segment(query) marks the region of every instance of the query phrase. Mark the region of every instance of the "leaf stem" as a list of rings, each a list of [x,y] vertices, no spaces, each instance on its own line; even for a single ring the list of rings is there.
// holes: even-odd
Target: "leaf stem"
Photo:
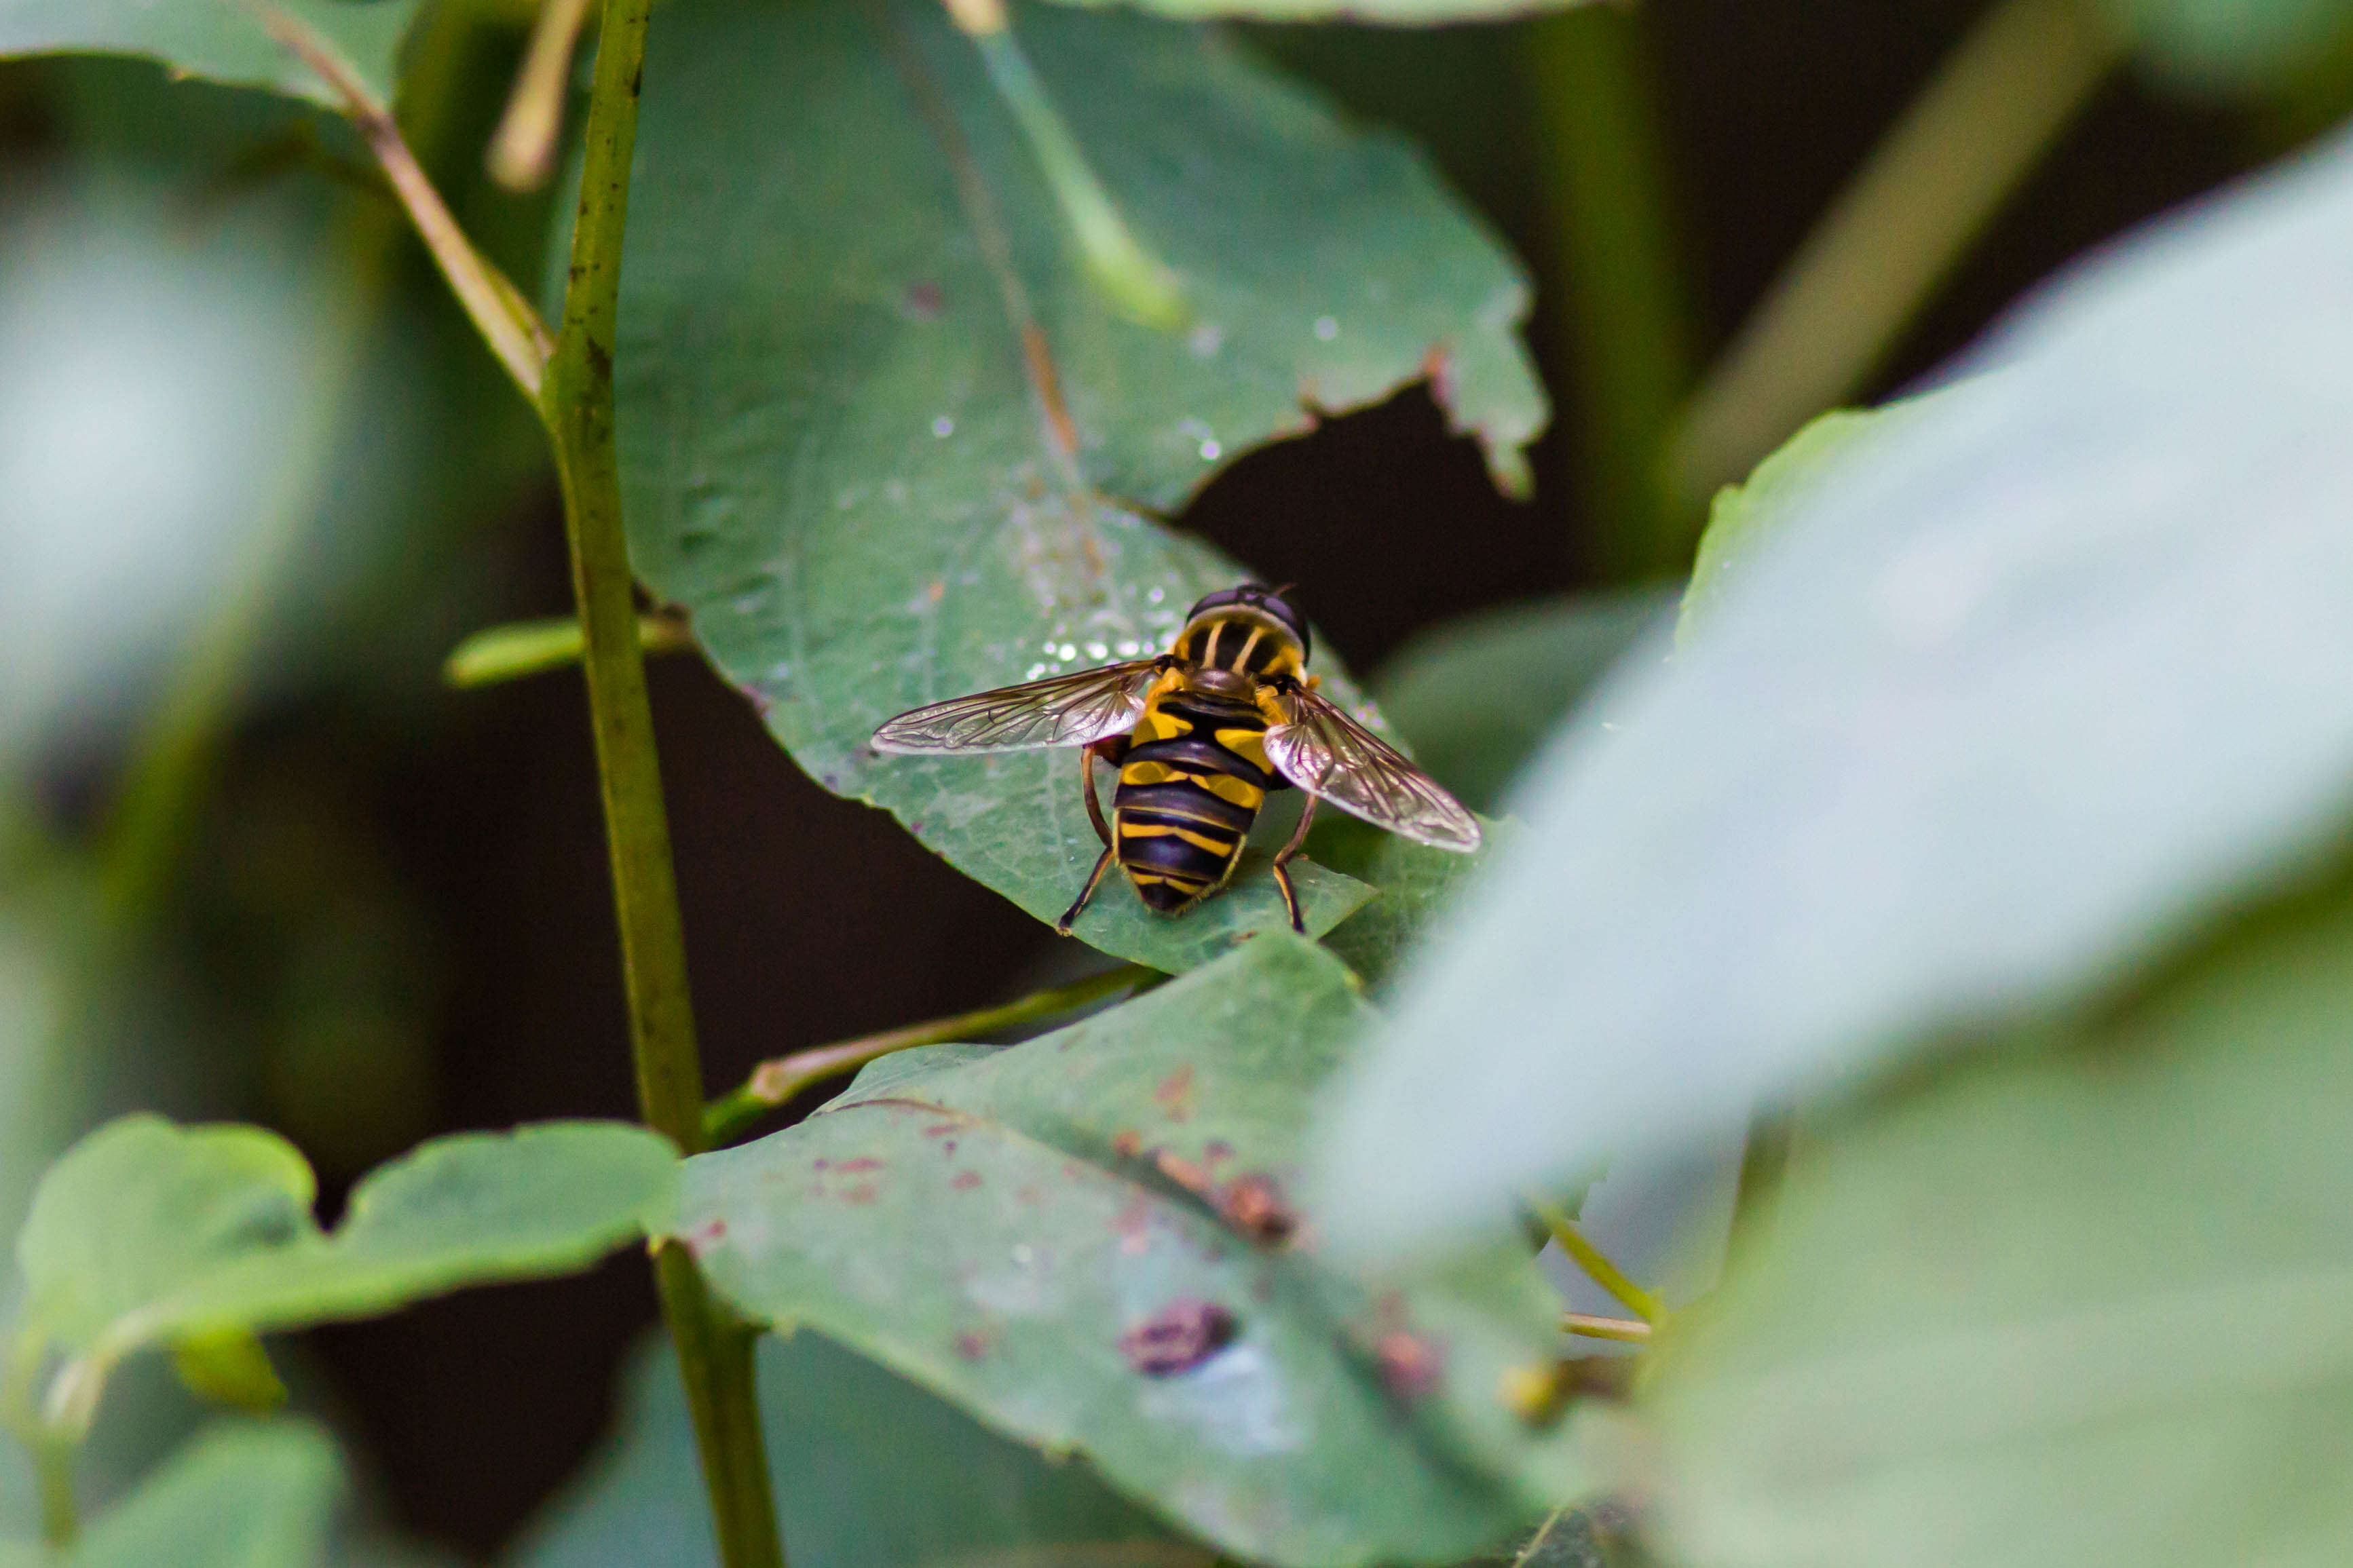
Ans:
[[[1696,510],[1719,485],[1737,480],[1810,418],[1853,395],[1882,363],[1912,317],[2126,54],[2126,41],[2083,0],[2001,0],[1950,55],[1814,228],[1691,400],[1673,444],[1671,472],[1681,502]]]
[[[1562,1329],[1569,1334],[1623,1342],[1648,1343],[1653,1336],[1653,1325],[1647,1321],[1621,1319],[1566,1311],[1562,1318]]]
[[[460,689],[486,687],[580,663],[586,637],[577,617],[557,617],[511,623],[489,627],[468,636],[448,657],[442,668],[445,684]],[[691,651],[694,646],[690,626],[676,616],[656,613],[638,616],[638,640],[648,655]]]
[[[870,1035],[774,1058],[758,1065],[741,1087],[711,1102],[704,1111],[705,1139],[713,1147],[732,1142],[758,1119],[812,1085],[851,1071],[873,1060],[902,1050],[984,1035],[1071,1011],[1124,989],[1153,984],[1159,973],[1139,964],[1128,964],[1060,986],[1043,989],[1005,1004]]]
[[[1698,517],[1676,510],[1666,483],[1666,446],[1678,408],[1695,374],[1694,331],[1642,11],[1633,6],[1592,5],[1540,18],[1529,24],[1523,58],[1541,123],[1545,195],[1551,209],[1561,350],[1583,432],[1581,474],[1600,563],[1616,577],[1686,568]]]
[[[1646,1323],[1654,1323],[1662,1314],[1662,1305],[1654,1295],[1633,1283],[1616,1265],[1581,1236],[1570,1220],[1553,1206],[1540,1204],[1530,1205],[1550,1234],[1592,1279]]]
[[[561,331],[549,362],[543,402],[560,478],[611,864],[639,1103],[645,1121],[690,1155],[704,1148],[702,1078],[689,993],[684,941],[623,521],[614,416],[613,371],[622,248],[650,0],[606,0],[584,139],[584,163]],[[780,1568],[783,1563],[745,1332],[712,1300],[690,1253],[667,1246],[656,1249],[656,1283],[686,1388],[724,1568]]]

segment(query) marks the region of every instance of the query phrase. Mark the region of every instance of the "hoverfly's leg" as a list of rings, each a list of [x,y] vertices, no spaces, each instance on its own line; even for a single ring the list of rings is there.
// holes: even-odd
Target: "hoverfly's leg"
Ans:
[[[1114,850],[1106,844],[1085,886],[1077,899],[1056,923],[1057,933],[1067,937],[1071,934],[1071,928],[1093,896],[1105,874],[1114,861]]]
[[[1305,935],[1303,913],[1296,892],[1286,866],[1300,851],[1314,818],[1317,801],[1314,795],[1303,793],[1303,805],[1298,824],[1291,838],[1274,858],[1272,869],[1294,932]]]
[[[1102,810],[1095,785],[1094,766],[1099,754],[1114,763],[1126,748],[1126,738],[1123,736],[1088,745],[1082,752],[1082,793],[1090,820],[1103,845],[1108,849],[1113,842],[1112,835]]]

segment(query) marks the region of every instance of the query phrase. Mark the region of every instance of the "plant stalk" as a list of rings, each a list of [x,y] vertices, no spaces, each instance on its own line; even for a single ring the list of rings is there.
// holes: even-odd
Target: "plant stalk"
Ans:
[[[1666,480],[1666,444],[1695,373],[1694,329],[1642,14],[1633,6],[1588,4],[1529,23],[1522,58],[1542,131],[1543,191],[1552,219],[1559,353],[1583,432],[1580,473],[1599,563],[1615,579],[1685,570],[1695,538],[1695,517],[1674,507]]]
[[[621,510],[612,383],[622,246],[650,0],[607,0],[585,132],[583,173],[562,323],[542,395],[561,482],[612,872],[640,1114],[688,1155],[703,1149],[702,1085],[689,993],[684,941]],[[782,1568],[783,1558],[754,1388],[750,1342],[743,1327],[718,1310],[688,1252],[665,1245],[655,1255],[657,1288],[686,1388],[724,1568]]]
[[[1565,1312],[1562,1317],[1562,1330],[1569,1334],[1621,1342],[1646,1343],[1653,1338],[1653,1325],[1646,1321],[1620,1319],[1575,1312]]]
[[[1588,1276],[1646,1323],[1655,1323],[1662,1314],[1662,1305],[1656,1296],[1633,1283],[1630,1278],[1578,1232],[1573,1223],[1551,1205],[1535,1205],[1534,1211],[1553,1237]]]
[[[1039,991],[1005,1004],[808,1049],[760,1063],[743,1085],[711,1102],[704,1111],[705,1136],[712,1147],[729,1142],[759,1119],[810,1086],[857,1069],[869,1062],[899,1051],[983,1035],[1068,1012],[1127,987],[1145,985],[1158,979],[1158,973],[1140,964],[1127,964],[1065,985]]]
[[[1806,421],[1857,393],[1884,359],[1919,308],[2125,56],[2127,43],[2083,0],[2001,0],[1952,53],[1815,227],[1690,402],[1672,446],[1673,486],[1682,505],[1696,510],[1722,484],[1737,481]]]
[[[69,1440],[46,1435],[33,1443],[44,1543],[59,1553],[72,1546],[79,1533],[74,1469],[79,1446]]]

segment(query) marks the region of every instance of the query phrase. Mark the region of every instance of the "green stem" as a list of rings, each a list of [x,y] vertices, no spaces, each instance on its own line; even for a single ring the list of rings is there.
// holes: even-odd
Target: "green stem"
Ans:
[[[702,1076],[691,1008],[683,934],[622,518],[612,386],[620,262],[650,0],[607,0],[585,132],[583,171],[562,325],[544,381],[543,404],[561,479],[575,590],[585,641],[584,663],[612,867],[629,1024],[641,1115],[688,1155],[704,1148]],[[724,1568],[781,1568],[783,1562],[744,1330],[717,1310],[689,1253],[669,1245],[657,1250],[656,1283],[689,1399]]]
[[[73,1544],[79,1531],[74,1471],[79,1445],[60,1437],[44,1436],[31,1447],[36,1466],[44,1542],[54,1551],[62,1552]]]
[[[1065,985],[1038,991],[1006,1004],[812,1048],[761,1063],[740,1087],[710,1103],[704,1112],[705,1137],[712,1147],[730,1142],[760,1118],[810,1086],[847,1073],[881,1057],[910,1048],[976,1037],[1066,1013],[1120,990],[1149,984],[1160,978],[1158,973],[1140,964],[1127,964]]]
[[[1654,1323],[1662,1314],[1662,1305],[1654,1295],[1633,1283],[1616,1265],[1589,1243],[1563,1214],[1549,1205],[1531,1205],[1556,1241],[1595,1281],[1646,1323]]]
[[[1665,444],[1694,370],[1694,333],[1642,15],[1633,6],[1589,4],[1530,23],[1524,58],[1543,132],[1540,142],[1560,285],[1551,292],[1561,331],[1560,353],[1584,432],[1581,473],[1600,563],[1614,577],[1631,577],[1687,568],[1696,521],[1673,509],[1665,481]]]
[[[2126,54],[2126,42],[2082,0],[2001,0],[1954,51],[1816,226],[1693,398],[1673,445],[1672,481],[1683,504],[1696,509],[1722,484],[1737,480],[1809,419],[1857,393],[1883,361],[1916,311]]]
[[[1737,1177],[1726,1262],[1736,1261],[1743,1248],[1751,1246],[1770,1222],[1788,1163],[1792,1134],[1791,1121],[1785,1114],[1760,1114],[1751,1122]]]

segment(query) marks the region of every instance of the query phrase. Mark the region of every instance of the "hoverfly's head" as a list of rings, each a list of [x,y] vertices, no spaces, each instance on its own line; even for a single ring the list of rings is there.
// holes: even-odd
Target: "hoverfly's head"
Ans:
[[[1304,616],[1282,596],[1282,591],[1252,583],[1205,595],[1193,605],[1187,616],[1188,630],[1206,617],[1216,617],[1221,610],[1233,618],[1248,618],[1254,613],[1272,621],[1295,637],[1303,663],[1311,652],[1311,637]]]

